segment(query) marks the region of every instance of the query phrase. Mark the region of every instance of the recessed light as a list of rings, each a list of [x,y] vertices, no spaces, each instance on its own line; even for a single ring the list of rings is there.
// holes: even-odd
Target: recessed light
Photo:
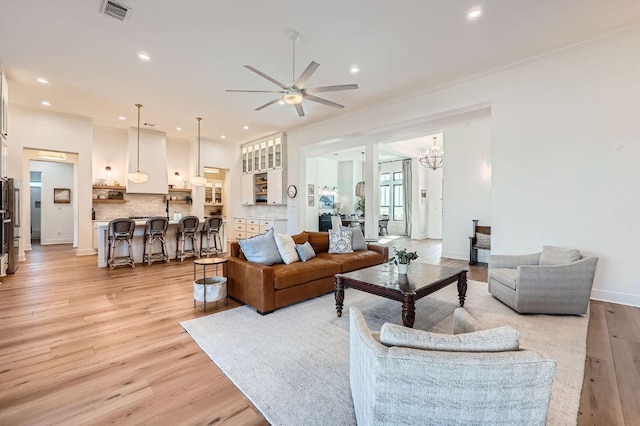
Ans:
[[[353,74],[358,74],[360,72],[360,68],[356,65],[354,65],[350,67],[350,73]]]
[[[138,58],[143,61],[146,62],[150,61],[151,58],[150,55],[144,52],[139,52],[138,54]]]
[[[182,131],[182,128],[180,127],[176,127],[177,132],[178,131]]]
[[[44,100],[40,103],[44,106],[48,106],[47,107],[51,106],[51,103],[49,101],[45,100]]]
[[[41,78],[37,78],[37,82],[39,82],[41,84],[47,84],[50,82],[45,78],[39,77]]]
[[[226,139],[226,136],[225,135],[221,135],[220,138],[222,139]]]
[[[244,130],[248,130],[249,128],[250,127],[246,125],[244,126],[243,127]]]
[[[122,121],[126,120],[126,117],[122,116],[118,116],[118,119]]]
[[[278,101],[279,106],[280,105],[284,105],[285,104],[284,100],[279,100],[281,101]]]
[[[471,20],[470,21],[478,19],[482,14],[482,9],[478,8],[474,8],[467,13],[467,20]]]

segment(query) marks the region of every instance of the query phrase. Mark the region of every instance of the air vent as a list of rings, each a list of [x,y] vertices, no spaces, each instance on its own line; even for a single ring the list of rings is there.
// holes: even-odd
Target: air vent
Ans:
[[[145,122],[144,125],[145,126],[151,127],[155,127],[156,125],[157,124]]]
[[[124,22],[126,20],[131,9],[124,5],[118,3],[111,0],[106,0],[104,1],[101,12],[111,17]]]

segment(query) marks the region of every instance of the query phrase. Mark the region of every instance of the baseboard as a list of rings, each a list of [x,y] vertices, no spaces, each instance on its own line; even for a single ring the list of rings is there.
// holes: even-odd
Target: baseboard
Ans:
[[[636,307],[640,307],[640,295],[609,291],[602,290],[592,289],[591,295],[591,299],[601,301]]]
[[[464,260],[468,261],[469,257],[468,253],[462,252],[447,252],[443,251],[441,254],[441,257],[460,260]]]
[[[72,244],[74,239],[70,239],[62,238],[60,239],[52,239],[45,241],[41,241],[40,245],[47,245],[66,244]]]
[[[76,252],[76,256],[82,256],[97,255],[97,251],[91,248],[87,249],[77,249]]]

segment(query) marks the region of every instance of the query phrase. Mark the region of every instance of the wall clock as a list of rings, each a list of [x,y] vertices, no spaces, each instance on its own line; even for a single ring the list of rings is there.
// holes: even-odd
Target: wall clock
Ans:
[[[289,198],[295,198],[297,194],[297,187],[294,185],[289,185],[287,189],[287,194]]]

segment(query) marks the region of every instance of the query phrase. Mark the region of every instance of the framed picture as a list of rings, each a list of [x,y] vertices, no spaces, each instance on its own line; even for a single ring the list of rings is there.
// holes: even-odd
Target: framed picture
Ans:
[[[308,196],[308,205],[309,207],[313,207],[314,205],[314,201],[315,197],[313,196]]]
[[[315,189],[314,184],[308,184],[308,195],[314,195],[314,191]]]
[[[54,203],[70,203],[70,189],[66,188],[54,188]]]
[[[319,207],[323,209],[333,209],[334,207],[334,196],[332,195],[321,195],[319,198]]]

